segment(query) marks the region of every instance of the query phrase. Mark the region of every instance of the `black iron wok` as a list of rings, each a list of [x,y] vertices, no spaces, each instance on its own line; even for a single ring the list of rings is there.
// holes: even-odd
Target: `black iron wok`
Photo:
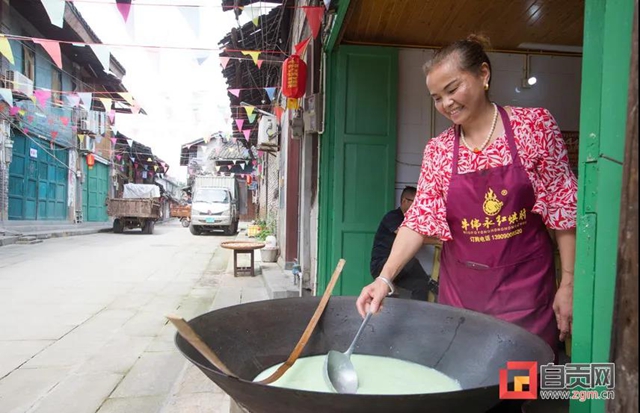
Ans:
[[[377,413],[414,412],[481,413],[498,403],[499,371],[509,360],[553,362],[554,354],[544,341],[517,326],[474,312],[436,304],[400,299],[386,299],[382,313],[372,318],[361,338],[355,353],[394,357],[432,367],[458,380],[464,389],[456,392],[396,396],[348,395],[292,390],[253,383],[252,379],[268,367],[286,360],[301,335],[318,304],[320,298],[288,298],[240,305],[209,312],[192,320],[188,323],[217,354],[227,367],[242,379],[229,378],[214,367],[180,336],[176,334],[176,344],[183,354],[239,404],[252,413],[303,413],[358,412]],[[346,349],[362,321],[355,308],[355,297],[332,297],[302,356],[325,354],[331,349]]]

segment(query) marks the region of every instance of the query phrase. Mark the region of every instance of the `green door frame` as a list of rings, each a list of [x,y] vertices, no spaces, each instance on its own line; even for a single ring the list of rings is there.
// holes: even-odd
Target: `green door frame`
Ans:
[[[614,295],[615,288],[622,173],[631,49],[631,39],[634,4],[633,0],[585,0],[585,13],[581,105],[577,242],[574,293],[574,316],[572,350],[572,363],[609,362]],[[571,401],[571,413],[604,413],[605,400],[591,400],[585,402]]]

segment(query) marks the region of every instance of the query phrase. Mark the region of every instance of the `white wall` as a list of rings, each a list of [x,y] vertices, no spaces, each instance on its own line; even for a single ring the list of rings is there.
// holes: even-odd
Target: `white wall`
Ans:
[[[490,96],[496,103],[505,106],[545,107],[550,110],[563,131],[577,131],[579,124],[581,73],[582,58],[537,55],[530,57],[530,75],[537,77],[537,83],[529,89],[521,89],[525,55],[515,54],[489,53],[493,69]],[[399,49],[398,130],[396,174],[396,204],[399,205],[400,192],[407,185],[417,185],[424,146],[431,137],[437,135],[450,126],[450,121],[437,113],[433,116],[434,111],[431,99],[426,88],[422,66],[433,54],[433,50],[409,49]],[[431,272],[433,253],[433,247],[424,247],[417,255],[427,273]]]

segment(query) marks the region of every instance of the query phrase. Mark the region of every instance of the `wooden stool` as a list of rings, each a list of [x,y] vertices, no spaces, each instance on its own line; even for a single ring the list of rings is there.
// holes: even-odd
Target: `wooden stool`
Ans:
[[[264,247],[266,243],[247,241],[228,241],[220,244],[222,248],[234,250],[234,277],[237,277],[241,273],[249,273],[250,276],[255,276],[254,261],[254,252],[256,249],[260,249]],[[238,266],[238,254],[250,254],[250,266]]]

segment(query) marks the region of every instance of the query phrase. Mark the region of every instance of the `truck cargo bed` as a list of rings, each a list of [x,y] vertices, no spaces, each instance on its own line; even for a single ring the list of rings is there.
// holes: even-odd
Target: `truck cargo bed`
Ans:
[[[152,218],[160,218],[160,204],[159,200],[155,198],[143,199],[133,199],[113,198],[107,200],[107,213],[109,216],[118,218],[125,217]]]

